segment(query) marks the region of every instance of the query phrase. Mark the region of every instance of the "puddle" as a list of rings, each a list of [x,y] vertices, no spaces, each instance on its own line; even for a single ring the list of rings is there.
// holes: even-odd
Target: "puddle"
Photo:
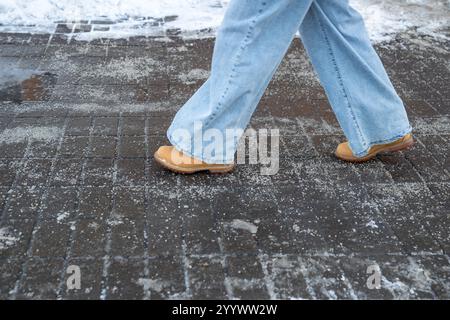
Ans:
[[[57,78],[56,74],[29,69],[9,68],[2,68],[0,71],[0,101],[10,101],[18,103],[30,101],[47,101],[50,96],[51,90],[56,83]]]

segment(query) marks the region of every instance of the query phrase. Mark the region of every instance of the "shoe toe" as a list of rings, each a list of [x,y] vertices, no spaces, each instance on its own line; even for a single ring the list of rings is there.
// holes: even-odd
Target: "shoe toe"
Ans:
[[[349,146],[348,142],[344,142],[339,144],[335,152],[335,154],[339,157],[346,157],[346,158],[354,156],[353,155],[353,153]]]
[[[158,148],[159,149],[155,152],[154,156],[160,160],[167,161],[170,159],[170,156],[172,152],[173,148],[172,146],[162,146]]]

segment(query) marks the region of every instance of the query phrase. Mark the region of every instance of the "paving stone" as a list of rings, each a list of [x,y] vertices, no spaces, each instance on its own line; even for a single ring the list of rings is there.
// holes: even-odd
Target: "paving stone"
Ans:
[[[112,158],[114,157],[116,153],[115,148],[116,150],[116,138],[114,137],[93,137],[92,140],[91,144],[91,148],[89,156],[94,157]]]
[[[8,203],[3,213],[4,219],[26,219],[28,218],[33,219],[37,217],[38,211],[40,207],[41,203],[42,190],[36,188],[33,186],[29,188],[25,187],[17,187],[9,191]]]
[[[52,161],[48,159],[43,160],[41,159],[28,159],[24,164],[18,173],[16,180],[16,184],[22,186],[36,186],[45,185],[49,177],[50,172],[52,164]]]
[[[447,174],[439,163],[422,145],[416,144],[413,150],[410,151],[406,156],[407,158],[412,164],[420,174],[423,179],[428,182],[436,182],[449,181],[450,179],[449,175]]]
[[[148,120],[148,131],[150,135],[154,135],[163,136],[165,135],[168,128],[169,127],[172,120],[171,118],[161,117],[150,117]]]
[[[216,258],[200,257],[198,258],[192,256],[189,260],[189,270],[188,268],[190,283],[190,289],[192,294],[192,298],[196,300],[199,299],[203,300],[218,299],[223,299],[227,298],[227,293],[225,285],[225,276],[222,261]]]
[[[179,177],[176,173],[171,172],[168,170],[163,170],[161,166],[154,162],[153,156],[152,156],[148,165],[146,169],[147,172],[148,182],[149,185],[155,185],[167,187],[176,185]]]
[[[333,258],[323,257],[318,257],[304,258],[300,258],[300,262],[303,268],[306,280],[310,294],[319,299],[354,299],[355,297],[354,291],[348,280],[342,270]]]
[[[28,152],[28,156],[34,158],[53,158],[56,154],[57,148],[57,144],[53,143],[54,142],[40,141],[33,141],[30,143],[30,147]]]
[[[66,281],[69,280],[70,273],[65,274],[66,278],[63,280],[62,293],[61,291],[62,299],[75,300],[90,300],[99,299],[101,295],[101,286],[103,266],[103,260],[90,258],[88,259],[75,258],[73,259],[69,259],[67,265],[70,266],[76,266],[80,268],[80,284],[81,288],[79,289],[68,287]]]
[[[79,213],[80,217],[85,218],[105,219],[110,216],[112,208],[112,187],[83,187],[80,194],[79,207]]]
[[[444,170],[446,169],[448,174],[448,169],[450,166],[450,141],[449,136],[433,135],[421,135],[417,137],[420,141],[420,142],[427,150],[433,154],[433,158],[441,165]]]
[[[73,224],[75,230],[73,240],[73,246],[71,252],[71,257],[103,257],[105,253],[105,248],[108,228],[105,222],[105,220],[96,218],[87,218],[85,219],[80,219]]]
[[[61,148],[59,151],[60,157],[75,158],[81,158],[84,156],[89,145],[89,137],[71,136],[67,137],[65,137],[62,143]]]
[[[123,299],[125,298],[133,300],[144,299],[144,284],[147,282],[140,279],[145,279],[144,268],[144,261],[135,259],[113,258],[109,263],[109,275],[108,275],[105,298],[110,299]]]
[[[114,191],[115,206],[114,210],[116,215],[119,217],[142,218],[144,217],[145,209],[145,201],[144,188],[138,187],[117,187]]]
[[[144,286],[144,290],[148,292],[151,299],[171,299],[178,298],[180,299],[187,298],[186,293],[185,279],[183,263],[182,259],[179,257],[170,255],[168,256],[161,256],[148,260],[148,278],[140,279],[140,283]]]
[[[272,184],[272,180],[274,176],[270,175],[261,175],[261,171],[262,165],[256,165],[250,164],[247,161],[246,164],[237,165],[234,171],[235,178],[237,183],[242,186],[260,186],[258,187],[271,186]],[[285,172],[280,164],[280,167],[278,173],[281,171]],[[227,181],[223,181],[225,185]]]
[[[274,192],[273,187],[269,186],[267,187],[257,187],[253,188],[243,187],[233,190],[228,190],[218,189],[217,191],[211,190],[209,197],[211,197],[210,202],[213,210],[217,216],[219,221],[231,221],[235,219],[239,219],[251,222],[258,219],[269,218],[273,217],[278,211],[277,203],[273,197]]]
[[[417,140],[413,149],[395,154],[382,154],[364,164],[348,164],[336,161],[333,153],[339,142],[346,141],[300,41],[293,42],[264,95],[250,124],[253,129],[280,129],[278,173],[271,175],[262,175],[263,165],[250,164],[248,147],[245,156],[246,163],[238,165],[234,173],[220,176],[205,174],[182,176],[163,170],[152,157],[159,146],[169,144],[165,134],[176,112],[204,82],[209,75],[214,39],[184,40],[177,36],[178,30],[169,30],[170,42],[145,36],[126,39],[97,39],[88,43],[70,38],[65,34],[41,35],[0,33],[0,54],[6,66],[44,71],[24,84],[30,95],[22,95],[20,84],[0,90],[0,256],[0,298],[9,299],[422,299],[449,299],[450,162],[449,97],[446,90],[450,74],[443,66],[449,58],[439,48],[446,48],[445,41],[420,40],[401,34],[393,42],[376,45],[393,83],[404,100]],[[110,25],[112,21],[84,22],[61,21],[58,32],[70,26],[76,33]],[[78,265],[81,270],[81,290],[70,290],[66,285],[68,265]],[[10,134],[36,128],[54,128],[54,134],[36,139]],[[368,268],[377,264],[381,272],[381,289],[368,289]]]
[[[123,117],[122,120],[122,129],[121,131],[122,135],[129,136],[140,136],[144,134],[145,134],[145,119],[142,117]]]
[[[436,296],[431,286],[433,282],[427,276],[427,270],[421,265],[419,260],[415,257],[393,256],[381,256],[374,259],[381,273],[381,288],[387,290],[389,295],[394,299],[434,299]]]
[[[69,118],[65,134],[71,136],[71,135],[76,136],[82,135],[83,136],[88,136],[90,132],[91,123],[91,119],[87,117],[80,117],[78,118]]]
[[[27,261],[26,273],[23,276],[18,288],[17,297],[19,299],[34,299],[38,300],[47,299],[56,299],[63,265],[63,259],[52,258],[48,259],[32,258]]]
[[[387,183],[391,182],[393,178],[391,174],[383,164],[382,161],[369,161],[371,162],[362,163],[354,167],[354,168],[359,176],[361,181],[364,183]]]
[[[219,238],[220,234],[214,213],[207,204],[210,202],[206,199],[196,198],[195,200],[179,199],[177,211],[182,216],[182,220],[184,232],[184,238],[186,242],[187,250],[189,253],[202,254],[220,253]]]
[[[422,117],[438,116],[439,115],[438,111],[435,110],[429,102],[417,100],[413,100],[413,101],[406,102],[410,107],[412,111],[412,115],[419,118]]]
[[[269,299],[270,297],[267,287],[267,285],[261,264],[257,256],[253,255],[243,255],[245,256],[228,257],[226,260],[228,273],[227,274],[227,280],[232,289],[234,299]]]
[[[28,249],[34,226],[34,220],[30,219],[18,219],[16,220],[10,219],[1,222],[0,227],[0,259],[5,260],[8,258],[20,259],[26,256]]]
[[[144,240],[144,218],[131,218],[125,217],[117,218],[113,217],[113,219],[109,222],[111,226],[111,252],[113,255],[126,257],[133,256],[141,256],[145,253]]]
[[[131,158],[140,157],[142,158],[146,156],[145,137],[141,136],[124,136],[126,137],[121,137],[120,141],[119,154],[120,157]]]
[[[170,143],[165,135],[165,132],[164,134],[155,136],[150,134],[148,137],[148,150],[151,155],[153,155],[161,145],[170,145]]]
[[[182,219],[176,198],[176,194],[172,196],[169,192],[165,193],[164,190],[158,189],[153,189],[149,188],[146,192],[147,202],[147,212],[146,216],[148,232],[148,246],[150,255],[155,256],[162,254],[171,254],[176,255],[182,253],[183,226]]]
[[[410,161],[405,158],[403,154],[398,154],[394,155],[384,155],[378,156],[383,166],[388,173],[395,182],[422,182],[421,177],[414,168]]]
[[[267,272],[267,276],[270,280],[272,288],[273,294],[277,299],[302,299],[311,298],[310,292],[309,294],[306,281],[301,271],[301,267],[299,263],[298,258],[285,255],[272,257],[268,256],[262,256],[263,262],[266,266]]]
[[[118,120],[117,118],[97,117],[94,120],[93,134],[95,135],[104,136],[115,136],[117,135],[118,125]]]
[[[340,161],[338,163],[335,159],[331,160],[326,159],[320,162],[327,174],[327,180],[339,184],[356,184],[361,181],[360,177],[355,169],[354,165]]]
[[[17,281],[19,280],[22,269],[21,265],[21,261],[9,259],[2,259],[0,265],[0,297],[2,300],[6,300],[10,298],[12,294]]]
[[[108,222],[111,228],[111,251],[113,255],[124,256],[134,256],[143,255],[145,250],[144,242],[145,232],[145,218],[144,197],[143,190],[121,188],[115,191],[115,208]]]
[[[24,155],[27,147],[27,143],[25,141],[22,141],[18,142],[14,142],[10,143],[0,142],[0,147],[2,151],[2,153],[0,157],[5,158],[22,158]]]
[[[48,258],[53,257],[57,257],[64,258],[66,254],[70,238],[71,223],[62,219],[54,221],[40,221],[33,232],[33,239],[31,245],[32,249],[31,254],[36,257]]]
[[[442,115],[450,115],[450,112],[448,107],[450,104],[450,103],[449,99],[445,100],[440,100],[440,99],[438,100],[428,100],[429,104],[435,109]]]
[[[61,158],[56,162],[54,170],[52,175],[51,184],[53,186],[73,186],[78,185],[80,181],[80,177],[82,170],[82,164],[79,159],[67,159]]]
[[[423,269],[423,278],[425,278],[425,282],[430,285],[431,289],[438,299],[449,299],[450,267],[450,262],[448,256],[434,255],[432,256],[421,256],[417,258],[419,264]]]
[[[402,243],[406,252],[441,252],[441,247],[424,223],[435,210],[436,205],[433,204],[432,197],[429,190],[421,185],[408,185],[397,186],[394,194],[392,188],[384,188],[383,195],[377,196],[379,191],[373,190],[372,195],[379,199],[380,205],[376,205],[382,214],[385,221],[389,224],[391,228]],[[410,212],[406,217],[404,212]]]
[[[47,189],[47,195],[43,201],[42,208],[42,220],[51,220],[55,221],[62,220],[70,220],[76,217],[78,213],[77,211],[79,198],[78,195],[78,190],[74,187],[55,187]]]
[[[293,164],[295,172],[301,181],[309,181],[313,180],[320,181],[330,181],[328,174],[328,172],[323,164],[325,163],[325,159],[319,158],[315,158],[313,159],[309,159],[300,161]]]
[[[16,171],[18,167],[18,161],[6,160],[0,160],[0,185],[5,186],[11,186],[14,180],[16,175]]]
[[[117,183],[124,186],[128,185],[131,186],[140,186],[145,185],[146,181],[145,172],[145,159],[121,159],[117,161]]]
[[[247,224],[246,222],[235,220],[231,222],[221,222],[221,238],[223,245],[223,249],[225,253],[234,253],[245,252],[249,253],[253,252],[256,253],[258,249],[257,246],[257,240],[255,236],[254,228],[255,228],[253,224]]]
[[[379,257],[375,256],[371,257],[361,256],[355,256],[353,257],[340,257],[336,258],[336,262],[341,270],[343,271],[345,277],[352,289],[355,296],[364,299],[373,299],[377,300],[382,299],[395,299],[390,287],[391,286],[384,285],[382,275],[383,277],[383,266],[380,264]],[[374,270],[380,272],[380,288],[371,287],[374,284],[369,277],[374,275]],[[371,286],[368,285],[370,282]]]
[[[309,159],[315,156],[315,150],[310,141],[308,137],[304,135],[302,136],[291,136],[283,137],[282,141],[280,144],[280,157],[291,157],[297,159]]]
[[[114,168],[114,159],[89,158],[86,162],[84,177],[84,185],[89,186],[112,186],[113,182]]]
[[[0,187],[0,210],[1,212],[4,208],[6,201],[6,200],[8,197],[8,193],[10,189],[9,187]]]

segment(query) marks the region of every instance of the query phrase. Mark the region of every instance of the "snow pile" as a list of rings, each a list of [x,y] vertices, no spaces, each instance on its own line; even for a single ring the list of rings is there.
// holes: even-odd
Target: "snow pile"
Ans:
[[[52,32],[55,28],[55,22],[68,21],[81,21],[112,20],[114,24],[102,31],[94,31],[77,34],[77,38],[88,40],[98,37],[128,37],[134,35],[147,35],[160,34],[168,29],[179,29],[185,37],[212,36],[222,20],[226,7],[230,0],[58,0],[0,0],[0,32],[23,32],[24,28],[29,32]],[[375,41],[383,41],[388,40],[396,33],[415,28],[421,33],[440,37],[444,36],[442,30],[449,26],[450,0],[350,0],[351,4],[364,16],[371,38]]]
[[[352,6],[360,12],[363,16],[371,38],[374,42],[388,41],[396,34],[411,29],[415,29],[418,33],[440,38],[445,36],[445,31],[450,25],[450,0],[354,0],[350,0]]]

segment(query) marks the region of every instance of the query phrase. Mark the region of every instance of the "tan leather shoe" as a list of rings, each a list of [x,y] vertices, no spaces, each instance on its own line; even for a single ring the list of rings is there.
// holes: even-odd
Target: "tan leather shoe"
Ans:
[[[229,164],[209,164],[197,159],[184,154],[183,152],[179,151],[172,146],[162,146],[155,152],[154,157],[159,164],[168,169],[175,172],[185,174],[190,174],[203,171],[208,171],[211,173],[224,173],[231,172],[235,167],[235,163]]]
[[[364,162],[369,160],[375,157],[378,153],[385,152],[391,152],[400,151],[411,147],[414,143],[413,139],[412,134],[408,134],[403,137],[391,143],[375,145],[371,147],[367,155],[362,157],[358,157],[354,156],[352,151],[347,141],[346,142],[339,144],[335,152],[336,157],[342,160],[352,162]]]

